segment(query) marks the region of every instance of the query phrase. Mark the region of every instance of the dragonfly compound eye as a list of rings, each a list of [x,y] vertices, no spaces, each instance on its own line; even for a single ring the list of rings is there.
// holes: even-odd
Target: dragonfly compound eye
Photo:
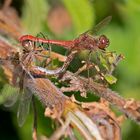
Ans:
[[[101,35],[99,38],[99,47],[100,49],[104,49],[109,46],[109,42],[108,38],[104,35]]]
[[[24,47],[24,49],[28,50],[32,50],[33,48],[33,42],[29,40],[24,40],[26,41],[22,41],[21,45],[22,43],[22,47]]]

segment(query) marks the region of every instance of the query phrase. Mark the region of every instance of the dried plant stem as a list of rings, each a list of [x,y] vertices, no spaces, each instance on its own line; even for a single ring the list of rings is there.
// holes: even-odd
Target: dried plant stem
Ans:
[[[105,99],[111,103],[111,104],[116,106],[128,117],[140,123],[140,103],[136,102],[137,101],[132,102],[132,104],[130,106],[126,107],[127,103],[131,101],[127,100],[120,96],[115,92],[108,88],[107,88],[104,86],[100,84],[96,83],[92,81],[91,80],[89,84],[89,81],[86,79],[82,79],[83,81],[87,83],[88,87],[87,89],[88,89],[95,92],[96,95],[101,97]]]
[[[63,91],[68,92],[75,90],[73,91],[81,91],[82,88],[82,91],[89,91],[89,90],[93,92],[98,96],[103,98],[108,101],[113,105],[117,106],[126,116],[134,120],[139,123],[140,123],[140,102],[138,102],[134,100],[127,100],[120,96],[119,95],[117,92],[113,91],[105,86],[99,83],[94,82],[91,78],[90,80],[88,79],[80,76],[76,76],[76,75],[72,73],[67,71],[63,76],[62,79],[64,81],[70,80],[71,81],[70,84],[71,84],[70,87],[64,88],[63,87]],[[44,74],[46,74],[45,72]]]
[[[54,117],[58,118],[60,117],[62,112],[63,112],[64,108],[65,101],[68,99],[66,95],[65,97],[62,92],[57,88],[56,87],[50,80],[43,78],[35,78],[34,80],[30,79],[27,79],[25,87],[32,92],[48,110],[49,111],[56,112],[57,114],[54,113]]]
[[[88,91],[90,90],[91,91],[98,96],[103,98],[108,101],[113,105],[117,106],[126,116],[138,122],[139,124],[140,122],[140,102],[138,102],[134,100],[124,99],[123,97],[119,96],[119,94],[117,92],[113,91],[110,89],[101,84],[97,83],[92,80],[87,79],[82,77],[77,77],[83,84],[85,89]],[[73,75],[72,72],[71,75]]]
[[[3,7],[3,9],[7,9],[10,5],[12,2],[12,0],[5,0]]]
[[[57,130],[55,132],[49,139],[50,140],[56,140],[60,139],[61,136],[65,134],[66,130],[70,125],[79,130],[80,130],[81,134],[85,139],[90,140],[95,140],[93,139],[99,140],[103,140],[103,138],[102,138],[98,128],[96,125],[97,124],[94,124],[92,120],[82,112],[79,110],[75,110],[77,111],[69,111],[65,116],[66,120],[64,124]]]
[[[78,129],[85,138],[85,139],[92,140],[93,140],[94,137],[99,140],[102,140],[102,138],[99,131],[97,126],[94,123],[89,117],[85,115],[85,113],[80,110],[80,107],[65,96],[64,96],[62,92],[57,89],[48,79],[38,78],[36,78],[33,83],[32,79],[29,79],[28,78],[26,87],[34,93],[47,108],[46,109],[47,115],[51,116],[53,118],[57,118],[59,121],[60,117],[60,116],[66,120],[62,126],[51,136],[50,140],[56,140],[60,138],[61,136],[65,134],[65,132],[69,125],[72,125],[73,127]],[[50,110],[48,109],[49,107],[50,109]]]
[[[67,92],[73,91],[73,88],[76,91],[80,91],[84,89],[85,89],[86,93],[88,91],[92,91],[93,93],[99,97],[103,98],[120,109],[126,116],[134,120],[139,123],[140,123],[140,102],[131,99],[125,99],[118,94],[117,92],[113,91],[107,87],[99,83],[94,82],[92,79],[88,79],[80,76],[76,76],[76,75],[72,73],[67,71],[63,76],[61,80],[62,81],[70,81],[70,87],[63,87],[62,89],[63,93],[64,91]]]

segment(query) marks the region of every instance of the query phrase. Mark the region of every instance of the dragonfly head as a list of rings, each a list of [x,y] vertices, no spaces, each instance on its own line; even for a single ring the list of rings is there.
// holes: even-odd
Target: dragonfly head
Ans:
[[[30,38],[33,36],[29,35],[24,35],[20,37],[19,40],[19,41],[24,49],[28,51],[34,50],[33,49],[33,45],[34,45],[32,40]]]
[[[22,46],[25,50],[29,51],[33,50],[33,42],[29,40],[26,40],[22,42]]]
[[[101,35],[98,40],[98,46],[100,49],[104,49],[109,46],[109,40],[105,35]]]

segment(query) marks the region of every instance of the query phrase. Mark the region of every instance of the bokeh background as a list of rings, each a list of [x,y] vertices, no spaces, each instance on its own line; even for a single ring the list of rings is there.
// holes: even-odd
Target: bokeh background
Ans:
[[[124,55],[125,59],[119,64],[115,72],[115,76],[116,76],[118,80],[116,84],[111,87],[112,89],[117,91],[122,96],[126,98],[135,98],[136,100],[140,100],[140,0],[13,0],[12,5],[18,12],[21,19],[22,26],[24,30],[23,34],[28,34],[37,35],[40,31],[52,39],[60,39],[67,40],[76,38],[80,34],[86,31],[86,30],[94,28],[95,25],[105,17],[112,15],[112,20],[108,26],[102,31],[110,40],[110,45],[108,50],[115,51]],[[4,140],[8,139],[19,140],[25,140],[31,139],[32,125],[32,110],[30,113],[23,127],[19,128],[17,124],[16,117],[16,108],[9,109],[5,109],[1,104],[0,109],[0,139]],[[130,120],[126,120],[122,126],[122,134],[123,140],[138,140],[140,137],[140,126],[134,122]],[[53,132],[53,124],[49,118],[44,118],[43,109],[39,102],[37,102],[38,106],[38,130],[40,134],[49,135]],[[3,0],[0,0],[0,3],[2,7]]]

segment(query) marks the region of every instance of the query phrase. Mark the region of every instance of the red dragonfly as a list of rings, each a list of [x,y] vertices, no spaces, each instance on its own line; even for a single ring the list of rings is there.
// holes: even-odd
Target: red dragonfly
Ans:
[[[110,16],[108,16],[98,24],[95,27],[92,31],[90,30],[89,30],[82,34],[78,37],[76,39],[67,41],[53,40],[46,39],[35,37],[31,35],[24,35],[19,38],[19,40],[23,47],[28,48],[30,48],[30,45],[33,44],[43,44],[41,43],[48,44],[53,44],[62,46],[67,49],[71,50],[72,54],[71,52],[67,59],[62,67],[62,68],[55,70],[50,70],[50,71],[46,69],[39,67],[37,67],[33,70],[37,70],[48,75],[48,74],[51,75],[57,74],[63,72],[68,66],[70,62],[71,62],[75,55],[73,55],[77,53],[72,51],[76,51],[79,52],[81,50],[85,50],[96,51],[98,49],[104,50],[105,48],[109,46],[109,39],[104,35],[96,36],[96,34],[99,30],[105,26],[110,22],[112,17]],[[94,36],[91,35],[92,32]]]
[[[22,46],[27,47],[29,47],[29,42],[49,44],[53,44],[62,46],[66,48],[67,49],[84,50],[82,49],[92,50],[96,50],[97,48],[101,49],[105,49],[107,46],[108,48],[109,42],[108,38],[104,35],[96,36],[95,35],[97,32],[111,21],[111,16],[109,16],[103,20],[98,24],[95,27],[92,31],[90,30],[89,30],[82,34],[78,37],[76,39],[67,41],[53,40],[46,39],[35,37],[31,35],[24,35],[19,38],[20,43],[21,41]],[[91,34],[92,32],[94,35],[93,37]]]

